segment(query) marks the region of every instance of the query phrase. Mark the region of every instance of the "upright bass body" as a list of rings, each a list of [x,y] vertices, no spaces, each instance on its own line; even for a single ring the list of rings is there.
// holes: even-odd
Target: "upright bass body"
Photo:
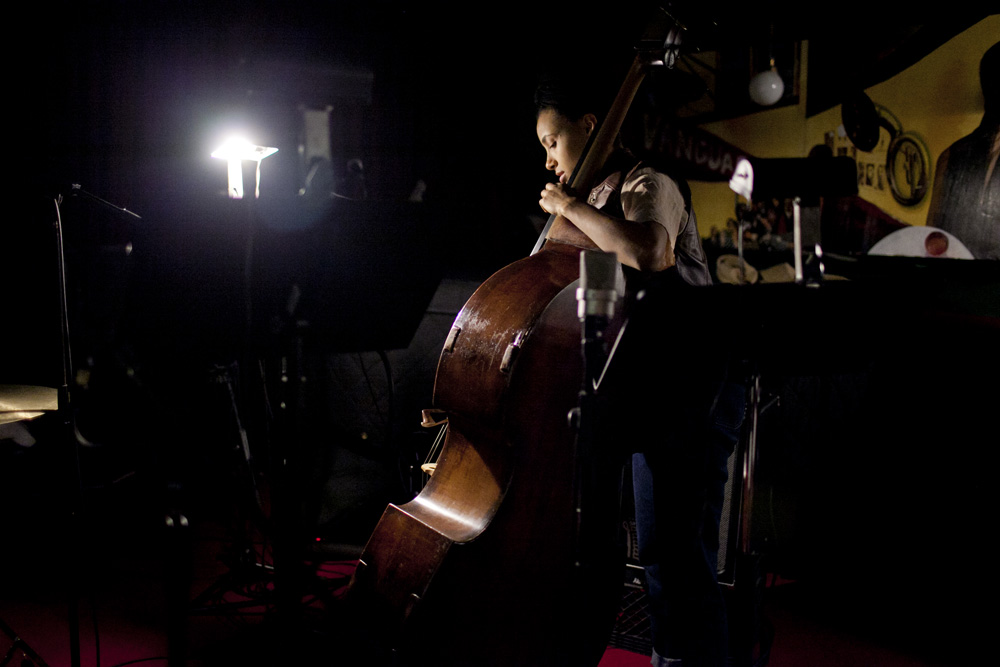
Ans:
[[[543,251],[503,268],[480,287],[457,316],[439,361],[433,402],[448,414],[449,432],[432,478],[419,495],[407,504],[389,505],[365,548],[349,594],[385,632],[384,639],[399,648],[406,665],[597,665],[613,625],[622,578],[613,512],[596,521],[608,527],[600,539],[580,545],[576,538],[576,505],[574,501],[574,431],[566,416],[577,403],[582,377],[579,322],[576,316],[575,293],[580,247],[550,242]],[[617,478],[603,488],[608,500],[593,505],[617,509]],[[582,566],[578,561],[581,549],[586,551]]]

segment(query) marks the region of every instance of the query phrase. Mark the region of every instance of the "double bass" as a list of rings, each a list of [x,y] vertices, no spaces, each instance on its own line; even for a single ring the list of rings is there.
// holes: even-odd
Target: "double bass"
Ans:
[[[581,328],[576,299],[581,253],[597,246],[566,219],[553,215],[533,253],[498,271],[479,287],[457,315],[440,355],[433,393],[434,407],[447,415],[447,436],[432,475],[420,493],[407,503],[388,505],[364,549],[346,595],[353,616],[405,665],[597,665],[613,630],[623,580],[624,552],[617,535],[621,466],[606,465],[604,483],[586,485],[588,514],[580,518],[577,430],[567,417],[578,405],[583,375]],[[615,100],[569,183],[579,192],[591,188],[614,147],[614,141],[648,67],[680,42],[675,28],[666,39],[643,39]]]

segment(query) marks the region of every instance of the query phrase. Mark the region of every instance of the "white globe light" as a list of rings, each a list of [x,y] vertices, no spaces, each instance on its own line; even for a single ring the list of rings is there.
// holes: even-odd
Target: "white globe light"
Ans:
[[[751,80],[749,87],[749,94],[752,100],[756,103],[763,106],[769,106],[774,104],[782,97],[784,90],[784,84],[780,76],[774,68],[756,74]]]

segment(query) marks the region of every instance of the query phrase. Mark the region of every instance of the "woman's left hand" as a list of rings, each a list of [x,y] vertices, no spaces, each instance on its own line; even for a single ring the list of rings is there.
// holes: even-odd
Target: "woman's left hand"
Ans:
[[[565,216],[565,211],[568,206],[576,201],[576,198],[568,187],[561,183],[547,183],[544,190],[541,193],[540,206],[546,213]]]

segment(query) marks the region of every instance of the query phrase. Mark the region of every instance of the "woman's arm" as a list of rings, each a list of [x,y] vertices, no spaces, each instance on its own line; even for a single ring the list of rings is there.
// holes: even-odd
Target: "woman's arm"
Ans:
[[[611,216],[577,198],[560,183],[548,183],[542,193],[539,205],[548,213],[561,215],[580,229],[602,250],[615,253],[622,264],[644,271],[660,271],[674,265],[673,245],[685,212],[683,198],[675,183],[663,174],[649,169],[641,171],[624,184],[621,195],[625,218]]]

